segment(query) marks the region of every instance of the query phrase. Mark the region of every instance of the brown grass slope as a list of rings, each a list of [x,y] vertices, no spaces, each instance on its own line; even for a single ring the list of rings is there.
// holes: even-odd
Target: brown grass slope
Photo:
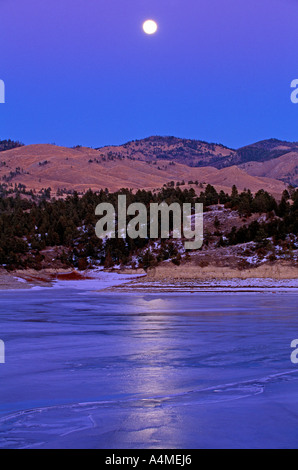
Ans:
[[[278,197],[286,187],[284,183],[275,179],[249,175],[246,171],[235,166],[218,170],[213,167],[192,168],[186,165],[177,163],[173,166],[169,160],[159,159],[156,164],[131,158],[138,158],[120,154],[116,157],[101,156],[103,152],[88,148],[81,148],[73,149],[46,144],[26,146],[2,152],[0,156],[0,175],[1,183],[7,182],[13,186],[20,183],[26,185],[27,189],[39,190],[43,188],[51,187],[53,191],[64,188],[72,190],[83,191],[88,189],[97,190],[104,188],[114,191],[124,187],[133,189],[144,188],[155,189],[170,181],[193,181],[197,180],[201,183],[211,183],[218,189],[229,191],[235,183],[240,191],[248,187],[254,192],[262,188]]]
[[[249,162],[242,165],[239,167],[249,174],[253,176],[263,177],[264,176],[269,177],[274,179],[278,179],[298,187],[298,151],[292,151],[278,158],[273,159],[265,162]]]
[[[198,140],[184,139],[173,137],[152,136],[141,140],[132,141],[119,146],[110,146],[99,148],[100,154],[105,156],[112,155],[122,155],[148,161],[157,161],[161,159],[172,161],[190,166],[222,166],[221,161],[229,161],[232,165],[236,154],[235,150],[231,149],[220,144],[209,143]]]
[[[262,162],[277,158],[291,152],[298,152],[298,143],[282,141],[277,139],[269,139],[260,141],[243,147],[236,150],[226,147],[220,144],[208,143],[203,141],[187,139],[181,139],[174,137],[153,136],[140,140],[132,141],[120,146],[110,146],[97,149],[103,155],[124,155],[137,158],[148,161],[157,161],[160,159],[166,159],[196,167],[209,166],[213,166],[219,169],[230,166],[243,164],[252,161]]]

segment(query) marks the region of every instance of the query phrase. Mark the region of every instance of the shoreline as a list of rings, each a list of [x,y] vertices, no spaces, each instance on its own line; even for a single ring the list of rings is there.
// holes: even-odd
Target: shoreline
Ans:
[[[131,281],[137,277],[140,277],[140,274],[115,272],[107,272],[102,269],[79,271],[72,269],[65,269],[61,270],[47,269],[36,271],[30,269],[28,270],[18,270],[11,272],[0,270],[0,292],[15,290],[30,290],[34,289],[71,287],[96,291],[99,287],[103,290]]]
[[[118,286],[107,289],[112,292],[124,293],[128,293],[132,292],[137,293],[196,293],[224,292],[228,293],[241,292],[298,292],[298,278],[280,280],[269,278],[252,278],[242,279],[238,278],[228,279],[210,279],[206,280],[198,279],[179,279],[175,278],[169,279],[153,279],[147,276],[146,278],[139,278]]]
[[[105,270],[101,269],[81,271],[66,269],[60,270],[47,269],[40,271],[28,270],[8,272],[0,269],[0,291],[25,290],[44,288],[73,288],[96,292],[131,293],[165,293],[228,292],[298,292],[298,277],[253,277],[206,277],[202,276],[198,277],[176,277],[156,275],[156,269],[147,273],[140,269],[136,270],[129,269],[119,270]],[[260,272],[256,268],[255,275]],[[191,269],[187,275],[193,274]],[[175,274],[180,272],[174,269]]]

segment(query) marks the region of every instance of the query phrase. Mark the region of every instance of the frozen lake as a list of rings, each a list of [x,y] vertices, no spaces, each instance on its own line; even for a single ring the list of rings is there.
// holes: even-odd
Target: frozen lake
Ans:
[[[6,344],[6,363],[0,365],[0,448],[60,448],[193,448],[298,447],[298,366],[290,363],[291,341],[298,336],[297,293],[259,293],[131,294],[99,293],[66,287],[57,289],[0,292],[0,337]]]

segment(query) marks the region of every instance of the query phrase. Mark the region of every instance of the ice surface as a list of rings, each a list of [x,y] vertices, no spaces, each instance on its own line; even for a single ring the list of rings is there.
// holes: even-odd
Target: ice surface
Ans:
[[[120,294],[94,291],[94,286],[85,281],[78,286],[71,281],[53,289],[1,292],[0,335],[6,346],[6,364],[0,364],[0,448],[133,448],[298,447],[298,367],[290,364],[291,342],[298,335],[297,293],[242,293],[227,295],[222,293],[166,294]]]

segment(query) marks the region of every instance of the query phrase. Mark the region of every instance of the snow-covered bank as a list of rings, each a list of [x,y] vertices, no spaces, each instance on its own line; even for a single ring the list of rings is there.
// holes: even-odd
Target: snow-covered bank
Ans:
[[[121,292],[138,292],[142,293],[167,292],[180,292],[178,293],[189,292],[193,293],[196,292],[294,292],[298,293],[298,279],[290,279],[282,280],[258,278],[242,279],[237,278],[228,280],[216,279],[211,280],[187,279],[175,279],[153,280],[148,277],[145,279],[137,279],[133,280],[129,283],[117,286],[113,286],[110,290]]]
[[[129,282],[134,279],[146,275],[141,273],[135,273],[131,274],[128,272],[123,273],[113,272],[106,272],[102,269],[97,269],[83,272],[65,270],[57,272],[53,270],[44,270],[40,271],[28,270],[19,271],[10,273],[3,270],[0,271],[0,290],[6,291],[11,290],[46,289],[69,288],[85,290],[100,290],[120,285]]]
[[[89,278],[77,280],[59,280],[55,281],[52,287],[55,288],[70,288],[84,290],[93,290],[99,291],[107,288],[116,287],[129,282],[137,278],[143,277],[145,275],[135,274],[126,274],[114,273],[102,271],[95,271],[90,275],[93,278]],[[41,287],[36,286],[32,289],[40,289]]]
[[[298,292],[298,278],[284,279],[254,277],[242,279],[237,277],[226,279],[215,278],[210,279],[188,278],[179,278],[175,277],[161,278],[135,272],[131,275],[129,270],[122,272],[107,272],[101,269],[86,271],[67,271],[56,273],[45,271],[38,272],[26,271],[15,273],[1,273],[0,278],[0,290],[49,289],[62,289],[66,288],[77,289],[85,291],[101,291],[106,289],[108,291],[148,293],[153,292],[243,292],[264,292],[268,291],[275,292]]]

